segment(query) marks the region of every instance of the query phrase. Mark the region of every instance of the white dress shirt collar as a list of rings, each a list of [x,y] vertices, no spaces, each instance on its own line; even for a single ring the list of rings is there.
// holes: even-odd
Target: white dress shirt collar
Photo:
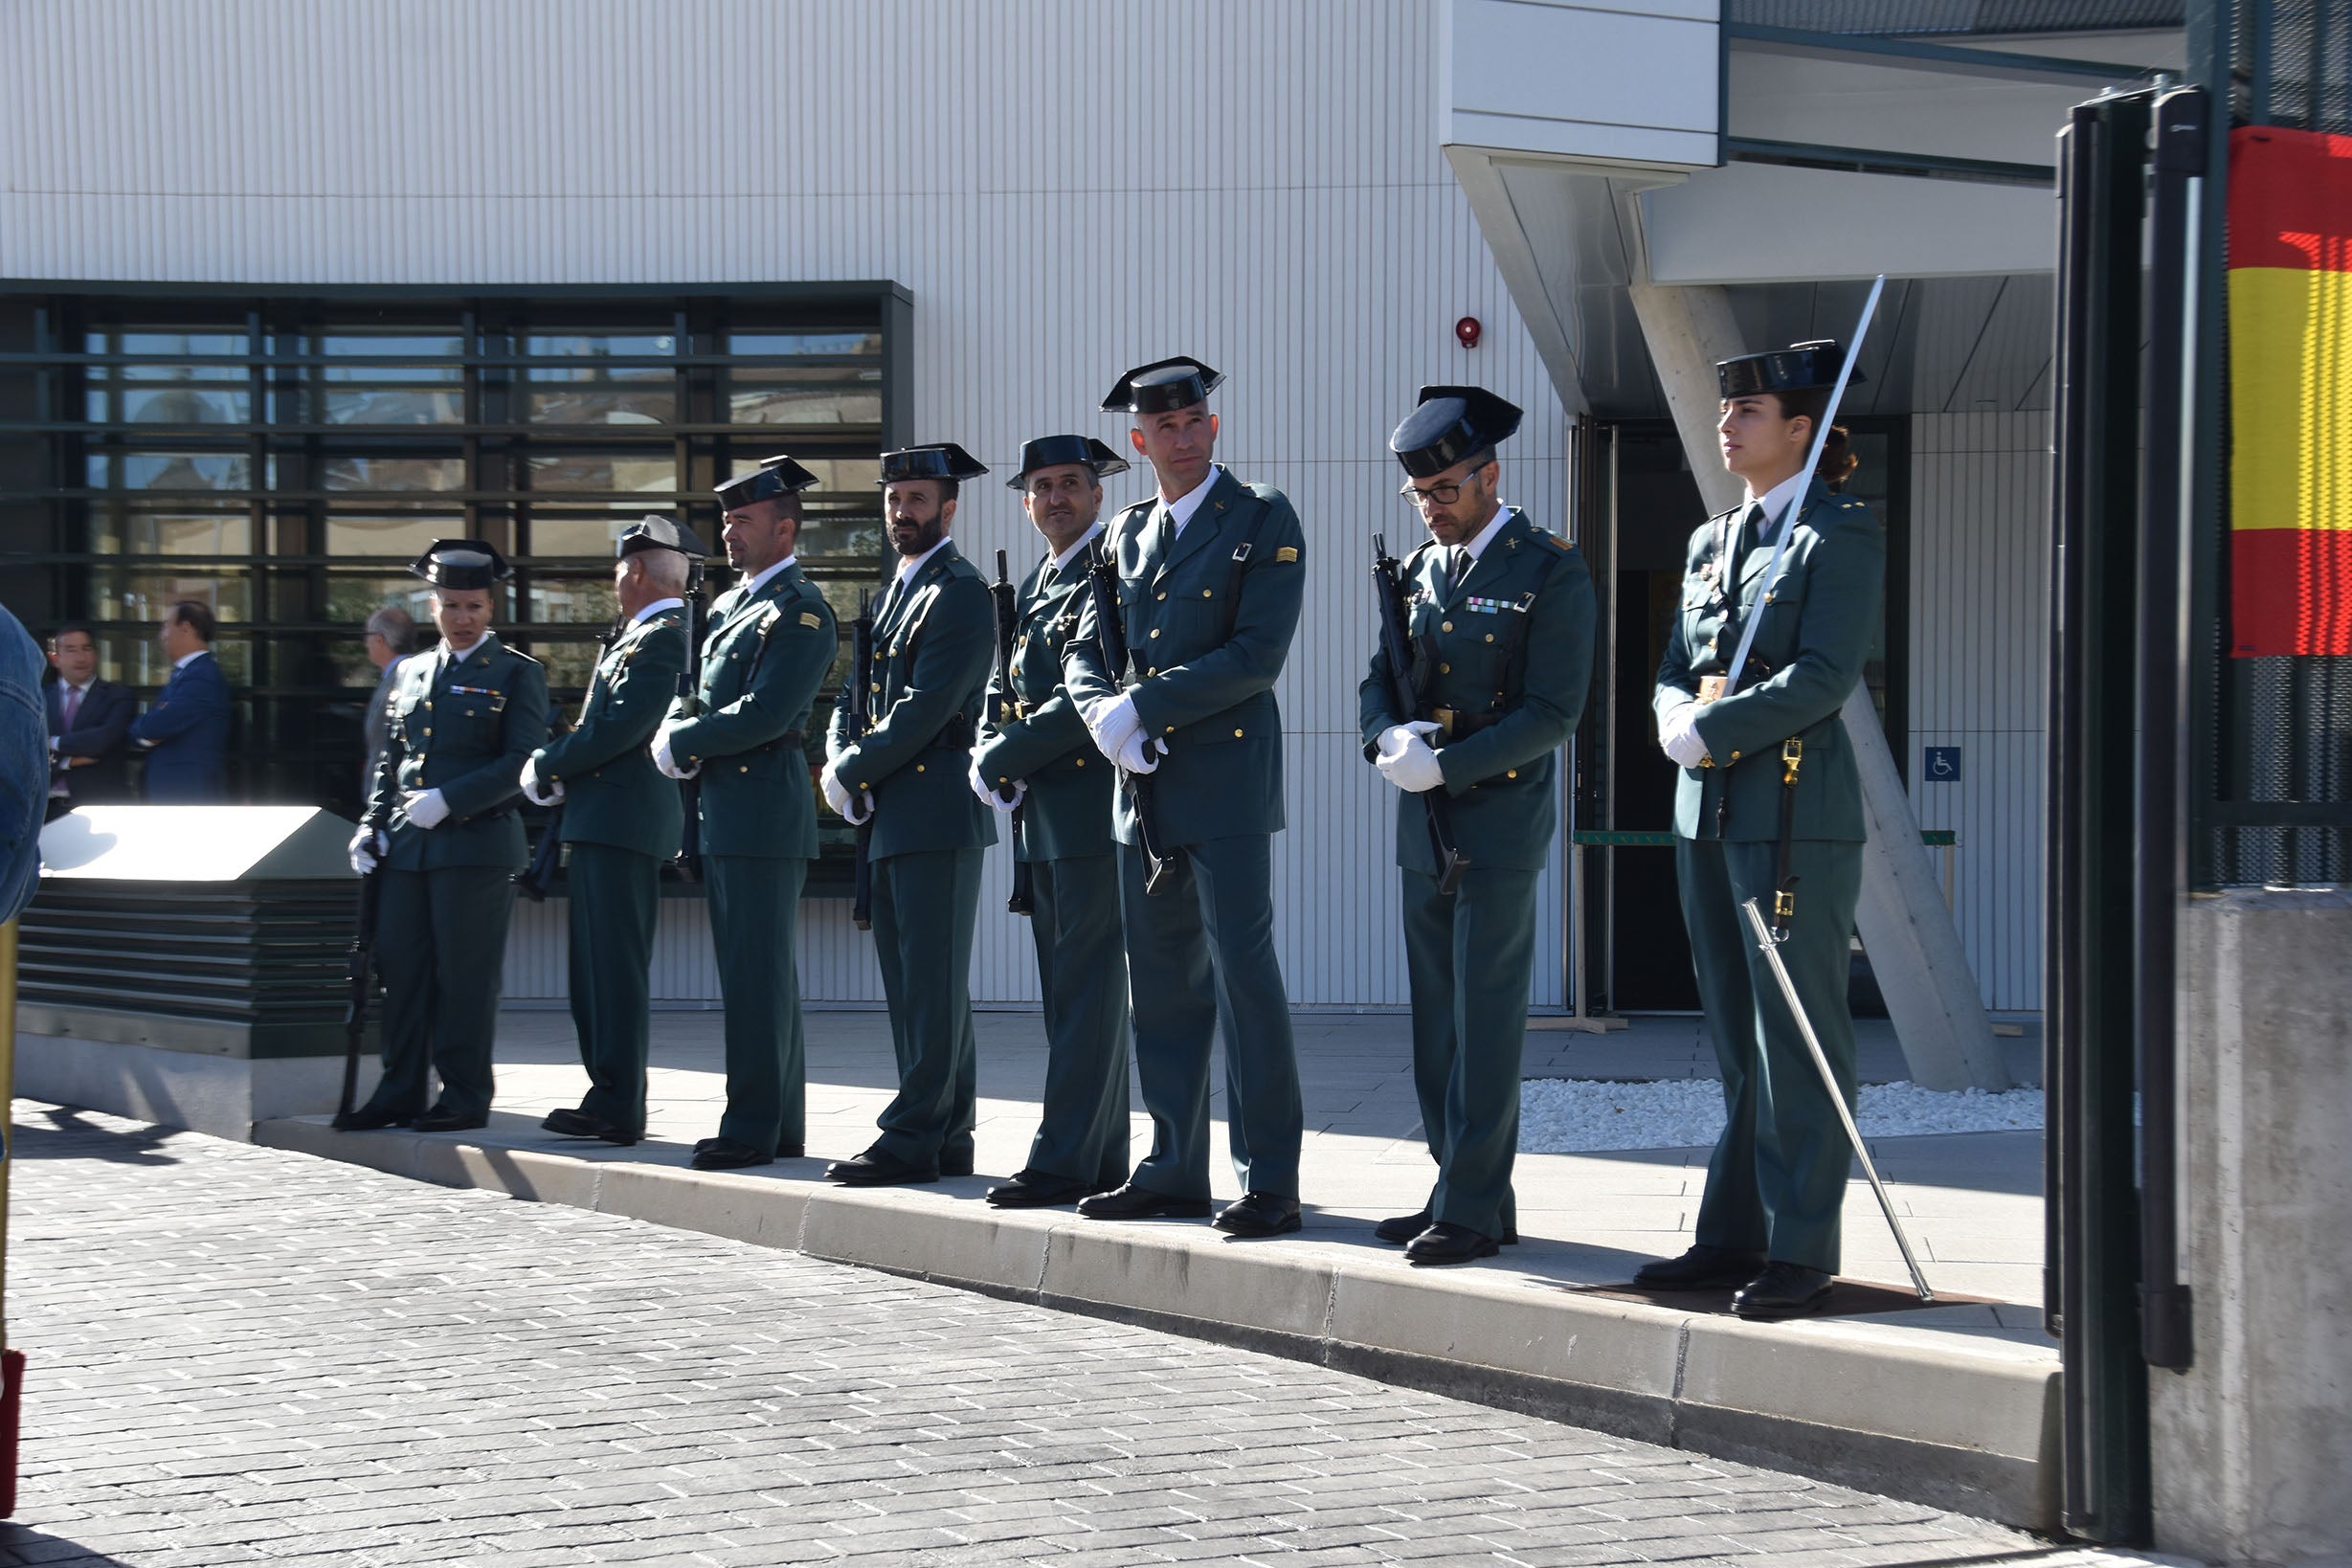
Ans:
[[[212,651],[208,648],[198,648],[175,660],[172,666],[175,673],[183,670],[197,659],[206,656]]]
[[[442,667],[450,667],[461,662],[477,654],[495,646],[497,640],[495,631],[485,630],[480,638],[462,650],[458,650],[445,641],[439,649],[439,661]]]
[[[932,556],[950,541],[944,534],[939,541],[920,555],[904,561],[896,575],[896,583],[902,587],[909,583],[914,576]]]
[[[1474,538],[1468,541],[1466,547],[1472,562],[1478,560],[1510,516],[1509,505],[1498,499],[1496,509],[1493,515]]]
[[[1172,502],[1162,501],[1159,505],[1173,520],[1173,532],[1179,537],[1187,523],[1203,503],[1222,472],[1221,465],[1212,463],[1202,482],[1184,496]]]
[[[787,556],[738,585],[741,590],[742,601],[747,601],[757,594],[773,578],[796,562],[796,553]]]
[[[632,617],[631,625],[640,624],[665,610],[673,608],[683,608],[683,599],[673,596],[660,599],[644,607]]]
[[[1751,506],[1760,501],[1766,514],[1756,542],[1759,545],[1768,543],[1777,536],[1777,526],[1800,502],[1812,477],[1810,471],[1803,470],[1773,486],[1762,498],[1751,497]]]
[[[1099,520],[1067,549],[1052,557],[1052,564],[1057,572],[1065,570],[1073,560],[1084,552],[1088,543],[1103,531],[1103,525]]]

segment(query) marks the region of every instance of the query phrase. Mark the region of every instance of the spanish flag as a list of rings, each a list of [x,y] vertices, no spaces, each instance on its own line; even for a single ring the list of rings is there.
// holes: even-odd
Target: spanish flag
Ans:
[[[2231,132],[2228,220],[2231,416],[2231,652],[2238,657],[2352,654],[2352,137],[2251,125]]]

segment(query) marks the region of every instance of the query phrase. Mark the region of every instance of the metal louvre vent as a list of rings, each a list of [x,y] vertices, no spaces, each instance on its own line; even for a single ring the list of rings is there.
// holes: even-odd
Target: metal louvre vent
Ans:
[[[2181,0],[1727,0],[1723,16],[1727,23],[1819,32],[1893,36],[1941,34],[1982,35],[2052,34],[2174,28],[2184,26],[2185,7]]]
[[[2352,133],[2352,14],[2337,0],[2238,0],[2230,7],[2233,123],[2274,124],[2338,134]]]

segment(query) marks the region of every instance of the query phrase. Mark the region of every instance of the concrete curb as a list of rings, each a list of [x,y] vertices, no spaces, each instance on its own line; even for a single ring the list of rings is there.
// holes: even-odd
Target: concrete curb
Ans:
[[[336,1133],[320,1118],[258,1122],[253,1141],[454,1188],[489,1191],[679,1228],[1277,1354],[1368,1377],[1724,1458],[1762,1464],[2031,1530],[2056,1529],[2057,1374],[2054,1361],[1990,1339],[1965,1350],[1941,1342],[1964,1337],[1860,1323],[1756,1324],[1614,1300],[1471,1270],[1423,1273],[1381,1255],[1305,1242],[1242,1243],[1194,1225],[1083,1222],[1067,1210],[1001,1211],[933,1189],[849,1189],[815,1184],[788,1165],[748,1173],[698,1173],[616,1149],[564,1153],[507,1145],[499,1128],[470,1134]]]

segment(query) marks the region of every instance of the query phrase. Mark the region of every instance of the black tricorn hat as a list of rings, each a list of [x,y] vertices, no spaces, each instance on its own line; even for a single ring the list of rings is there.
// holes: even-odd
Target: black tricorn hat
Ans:
[[[818,477],[787,455],[779,454],[760,460],[760,466],[751,472],[735,476],[714,488],[723,510],[732,510],[756,502],[805,489],[818,482]]]
[[[616,543],[616,559],[625,559],[634,554],[655,549],[671,549],[694,559],[706,557],[709,552],[698,536],[689,528],[670,517],[660,514],[648,514],[623,530]]]
[[[459,589],[490,589],[509,575],[511,569],[495,548],[483,541],[468,539],[436,539],[411,566],[411,572],[437,587]]]
[[[1720,396],[1725,400],[1760,393],[1834,387],[1846,351],[1835,340],[1815,340],[1795,344],[1786,348],[1736,357],[1717,363]],[[1857,384],[1866,379],[1857,365],[1848,381]]]
[[[882,453],[881,458],[881,476],[877,483],[884,485],[906,481],[930,480],[966,480],[985,475],[989,470],[955,443],[930,443]]]
[[[1006,482],[1009,488],[1022,489],[1028,475],[1038,468],[1080,463],[1090,468],[1098,479],[1129,470],[1130,464],[1103,442],[1092,437],[1065,434],[1034,438],[1021,444],[1018,472]]]
[[[1133,369],[1124,373],[1101,404],[1103,412],[1158,413],[1188,407],[1205,401],[1209,392],[1221,384],[1224,376],[1203,363],[1188,357],[1178,356]]]
[[[1478,387],[1439,385],[1420,388],[1418,407],[1395,429],[1389,443],[1407,474],[1415,478],[1430,478],[1514,435],[1521,421],[1522,410],[1498,395]]]

